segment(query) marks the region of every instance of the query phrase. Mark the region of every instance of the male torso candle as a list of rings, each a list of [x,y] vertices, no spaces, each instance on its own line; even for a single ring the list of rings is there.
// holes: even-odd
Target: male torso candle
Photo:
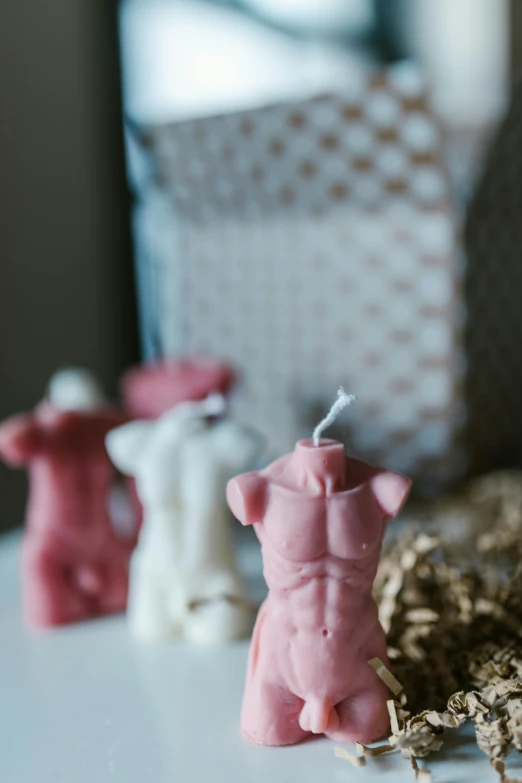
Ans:
[[[0,457],[13,466],[28,466],[30,490],[22,548],[22,590],[24,613],[27,623],[34,627],[54,626],[125,609],[127,595],[128,565],[134,539],[116,536],[109,514],[109,495],[115,472],[106,451],[104,441],[106,433],[124,420],[122,413],[103,404],[95,392],[92,379],[78,371],[65,371],[53,378],[50,388],[50,399],[42,403],[31,413],[13,417],[0,424]]]
[[[299,441],[294,452],[275,461],[264,470],[243,474],[228,482],[227,498],[234,515],[244,524],[252,524],[262,545],[265,578],[270,592],[259,612],[251,646],[241,720],[242,733],[260,744],[280,745],[298,742],[311,734],[324,733],[338,741],[372,741],[384,735],[388,727],[387,688],[367,662],[375,656],[387,663],[385,636],[378,621],[377,608],[371,594],[386,523],[398,513],[410,489],[410,480],[401,474],[376,468],[346,456],[343,445],[333,440]]]
[[[236,372],[227,362],[207,356],[193,356],[159,360],[130,368],[123,376],[120,383],[123,406],[130,419],[156,419],[181,403],[201,401],[213,394],[228,395],[237,380]],[[137,494],[135,480],[131,477],[128,481],[128,487],[138,518],[138,525],[142,522],[143,509]]]
[[[252,617],[243,584],[235,565],[224,494],[227,479],[241,466],[247,466],[259,449],[259,440],[251,432],[230,421],[208,422],[207,417],[222,414],[225,405],[223,397],[213,396],[203,402],[184,402],[154,421],[134,421],[112,431],[107,438],[107,447],[112,459],[121,471],[136,478],[138,495],[144,507],[144,522],[132,560],[128,615],[131,633],[136,637],[151,641],[181,635],[195,644],[224,642],[243,636],[250,631]]]
[[[212,394],[227,395],[236,383],[237,377],[233,367],[223,360],[202,356],[194,356],[175,359],[159,360],[130,368],[123,376],[120,384],[123,402],[125,409],[133,419],[155,419],[181,403],[191,401],[200,401]]]

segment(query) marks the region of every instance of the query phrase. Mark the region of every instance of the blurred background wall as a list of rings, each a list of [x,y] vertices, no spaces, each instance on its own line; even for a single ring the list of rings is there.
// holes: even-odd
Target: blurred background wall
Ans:
[[[519,75],[522,62],[522,4],[517,0],[269,0],[57,0],[51,3],[5,0],[0,8],[0,418],[33,406],[41,397],[50,374],[61,365],[78,364],[92,368],[112,395],[122,369],[139,358],[128,196],[122,138],[122,108],[133,120],[144,122],[204,116],[343,87],[348,73],[410,57],[425,67],[441,119],[465,123],[473,117],[481,126],[497,120],[507,102],[511,74]],[[0,464],[0,530],[22,522],[25,481],[22,472],[10,473]],[[134,188],[145,186],[130,166]]]
[[[51,371],[62,365],[79,364],[92,368],[112,394],[120,370],[137,357],[132,263],[122,143],[116,20],[117,4],[104,0],[54,0],[50,3],[10,0],[1,4],[0,19],[0,418],[31,407],[41,398]],[[25,478],[19,470],[12,474],[0,465],[0,530],[22,522]]]

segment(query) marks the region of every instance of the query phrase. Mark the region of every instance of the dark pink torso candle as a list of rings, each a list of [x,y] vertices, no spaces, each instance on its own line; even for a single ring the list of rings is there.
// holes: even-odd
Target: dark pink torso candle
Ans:
[[[156,361],[131,368],[122,378],[121,389],[124,407],[131,418],[155,419],[181,402],[205,400],[212,392],[228,395],[236,380],[236,373],[228,363],[209,357],[188,357]]]
[[[28,470],[30,486],[22,548],[22,589],[24,616],[31,627],[44,627],[73,622],[95,616],[124,610],[126,606],[129,558],[136,538],[121,538],[114,531],[109,513],[109,495],[115,473],[105,448],[105,435],[113,428],[122,424],[126,419],[119,411],[106,407],[91,411],[62,410],[45,401],[29,414],[13,417],[0,424],[0,456],[11,466],[25,466]]]

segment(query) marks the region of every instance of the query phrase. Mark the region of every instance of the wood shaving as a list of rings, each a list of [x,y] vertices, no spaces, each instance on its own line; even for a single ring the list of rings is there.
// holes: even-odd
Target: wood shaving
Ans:
[[[375,657],[368,661],[369,665],[373,668],[376,673],[385,683],[391,692],[395,695],[399,695],[403,689],[403,687],[379,658]]]
[[[421,783],[431,783],[431,773],[428,769],[419,767],[415,757],[410,755],[409,757],[411,765],[415,775],[415,780]]]
[[[370,756],[374,757],[379,756],[384,754],[395,750],[395,747],[389,744],[372,747],[361,744],[363,743],[356,742],[356,750],[359,755]]]
[[[387,634],[393,674],[377,658],[369,662],[396,698],[388,702],[391,726],[390,749],[397,748],[410,760],[417,780],[426,783],[432,778],[428,769],[418,767],[417,758],[424,758],[441,748],[446,730],[457,729],[467,722],[473,725],[477,744],[487,756],[503,783],[518,783],[507,777],[504,760],[510,750],[522,751],[522,472],[510,471],[491,475],[474,481],[459,495],[431,504],[421,516],[425,530],[416,532],[409,529],[393,542],[382,558],[375,584],[380,619]],[[456,542],[451,536],[452,503],[459,523],[459,538]],[[360,746],[364,755],[377,755],[386,751]]]
[[[401,731],[401,725],[399,724],[399,720],[397,712],[397,708],[401,706],[392,700],[389,700],[387,703],[388,710],[390,717],[390,723],[392,731],[392,736],[390,739],[390,743],[392,739],[395,741],[399,735]]]
[[[345,748],[339,747],[334,747],[334,753],[335,757],[345,760],[352,764],[353,766],[358,768],[366,766],[366,760],[365,756],[355,756],[349,753]]]

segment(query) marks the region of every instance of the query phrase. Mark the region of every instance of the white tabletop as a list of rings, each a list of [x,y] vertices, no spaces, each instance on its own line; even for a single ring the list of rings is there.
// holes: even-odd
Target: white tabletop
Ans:
[[[323,738],[292,747],[263,749],[247,742],[239,735],[238,722],[248,642],[212,649],[193,648],[179,642],[152,647],[130,641],[123,617],[81,624],[45,633],[32,633],[21,627],[17,567],[19,539],[17,534],[0,537],[0,783],[241,783],[326,783],[360,779],[362,783],[399,783],[414,779],[407,762],[397,754],[368,760],[368,767],[359,770],[333,756],[334,743]],[[498,781],[484,754],[478,751],[471,736],[463,735],[448,741],[446,749],[430,761],[434,782]],[[257,567],[257,551],[248,551],[242,560],[249,572]]]

